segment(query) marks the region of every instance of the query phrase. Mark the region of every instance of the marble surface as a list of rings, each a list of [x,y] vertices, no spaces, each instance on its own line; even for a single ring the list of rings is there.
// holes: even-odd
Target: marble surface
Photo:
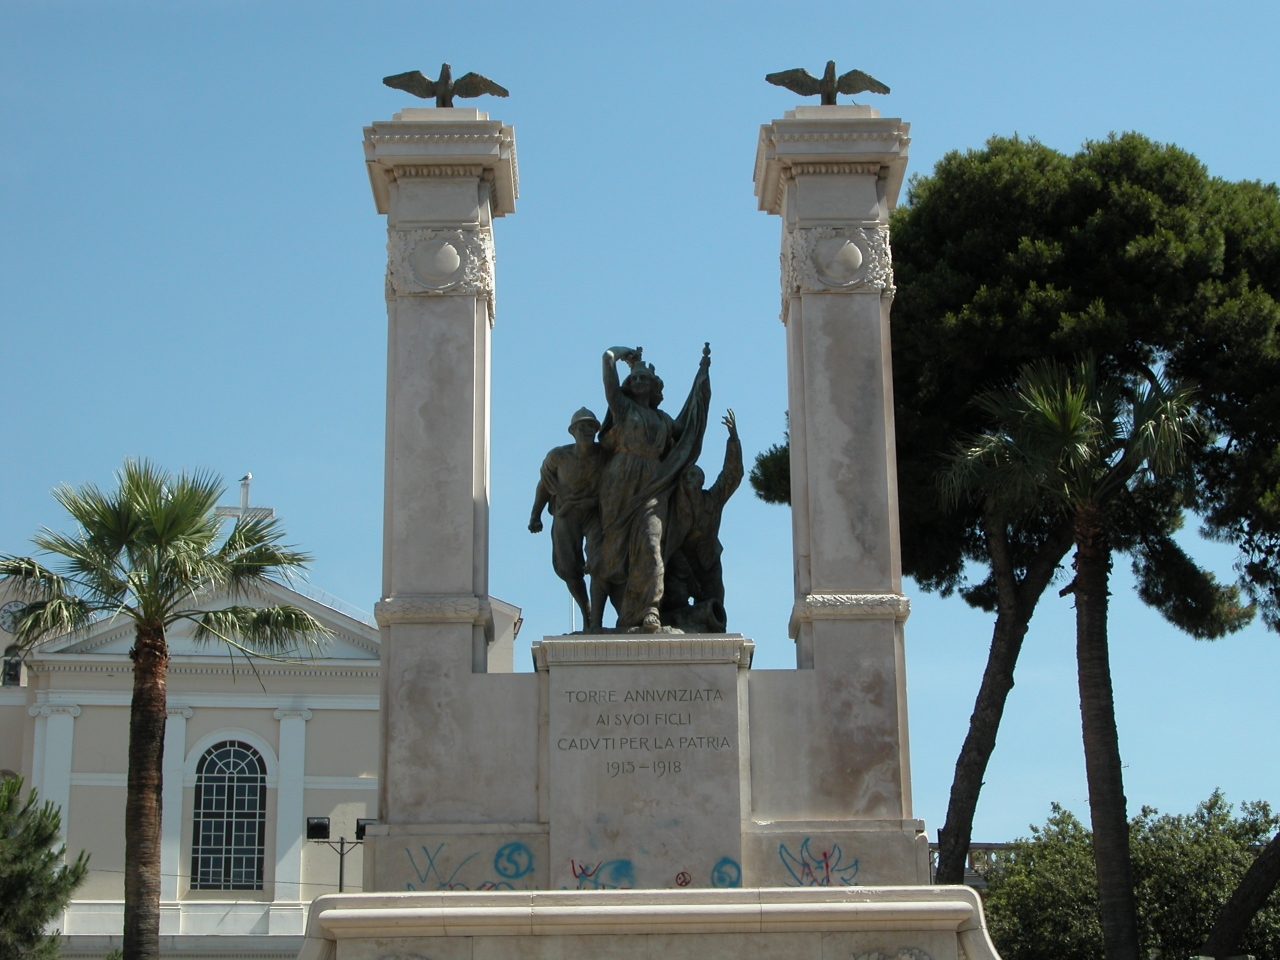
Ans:
[[[740,781],[739,668],[735,663],[666,663],[555,665],[549,671],[550,702],[551,888],[606,889],[681,887],[741,887]]]
[[[917,887],[867,889],[595,891],[523,893],[365,894],[324,896],[312,903],[300,960],[389,960],[416,955],[436,958],[519,957],[571,960],[585,956],[613,958],[694,957],[884,960],[996,960],[976,892],[964,887]]]

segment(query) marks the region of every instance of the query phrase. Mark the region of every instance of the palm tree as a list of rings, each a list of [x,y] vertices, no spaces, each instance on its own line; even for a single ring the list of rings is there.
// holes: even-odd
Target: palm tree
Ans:
[[[80,629],[102,618],[127,618],[135,624],[134,675],[129,732],[129,762],[125,825],[125,869],[124,960],[159,960],[160,849],[162,758],[166,719],[167,629],[180,621],[191,622],[196,641],[226,643],[234,654],[282,657],[310,651],[329,632],[305,611],[289,605],[255,606],[250,602],[266,598],[265,585],[285,582],[311,558],[279,542],[284,534],[276,520],[241,518],[226,537],[213,509],[224,488],[215,476],[202,472],[171,475],[148,462],[128,460],[117,474],[117,489],[106,493],[91,484],[56,489],[53,495],[79,526],[72,536],[45,530],[33,537],[33,544],[54,558],[52,566],[28,557],[0,556],[0,581],[12,586],[26,603],[16,616],[15,637],[24,652],[45,639]],[[199,609],[199,605],[224,594],[234,602],[219,609]]]
[[[1070,522],[1075,549],[1075,579],[1062,593],[1075,593],[1078,677],[1083,739],[1106,960],[1137,960],[1138,938],[1127,816],[1110,673],[1107,628],[1108,585],[1117,515],[1131,504],[1138,486],[1180,474],[1188,446],[1200,432],[1187,389],[1149,375],[1146,385],[1129,390],[1116,380],[1100,381],[1092,358],[1072,368],[1048,361],[1024,366],[1013,389],[986,393],[977,402],[995,428],[959,448],[944,479],[947,493],[954,499],[976,491],[1005,516],[1030,515],[1049,507]]]

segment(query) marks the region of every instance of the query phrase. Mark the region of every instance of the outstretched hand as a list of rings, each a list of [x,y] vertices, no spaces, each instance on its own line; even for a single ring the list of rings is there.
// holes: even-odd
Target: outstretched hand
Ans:
[[[726,414],[722,419],[722,423],[728,428],[730,439],[738,439],[736,423],[736,417],[733,410],[729,408]]]

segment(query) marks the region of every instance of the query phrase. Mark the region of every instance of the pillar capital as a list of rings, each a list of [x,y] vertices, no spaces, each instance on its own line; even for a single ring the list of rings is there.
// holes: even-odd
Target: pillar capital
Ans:
[[[306,709],[282,708],[275,710],[274,715],[275,719],[280,720],[288,718],[299,718],[305,721],[310,720],[313,716],[312,710]]]
[[[906,170],[910,124],[896,118],[882,118],[877,110],[861,105],[800,106],[761,128],[754,170],[755,191],[760,210],[794,220],[824,222],[886,221],[897,200]],[[788,191],[788,184],[810,179],[810,190]],[[864,181],[855,187],[854,180]]]
[[[378,212],[397,220],[396,187],[406,182],[463,180],[480,181],[487,185],[493,218],[514,212],[518,191],[518,175],[513,128],[474,108],[405,108],[388,121],[376,121],[364,130],[364,149],[370,182]],[[447,217],[462,211],[435,210],[433,215]]]
[[[28,710],[29,715],[48,717],[55,715],[69,715],[77,718],[82,712],[78,705],[70,704],[43,704],[30,706]]]
[[[174,717],[179,716],[185,719],[190,719],[193,715],[193,708],[185,706],[167,706],[166,711],[168,717]]]

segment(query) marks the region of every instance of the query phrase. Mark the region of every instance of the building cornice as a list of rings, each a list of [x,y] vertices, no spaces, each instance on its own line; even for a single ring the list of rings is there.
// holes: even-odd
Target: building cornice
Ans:
[[[249,673],[261,676],[303,678],[346,677],[377,679],[380,675],[380,661],[351,660],[293,664],[280,664],[272,662],[257,662],[252,667],[233,665],[223,658],[187,658],[175,657],[170,662],[168,672],[170,676],[228,676]],[[27,668],[32,674],[72,673],[77,674],[113,674],[132,671],[132,665],[126,654],[53,654],[28,661]]]

